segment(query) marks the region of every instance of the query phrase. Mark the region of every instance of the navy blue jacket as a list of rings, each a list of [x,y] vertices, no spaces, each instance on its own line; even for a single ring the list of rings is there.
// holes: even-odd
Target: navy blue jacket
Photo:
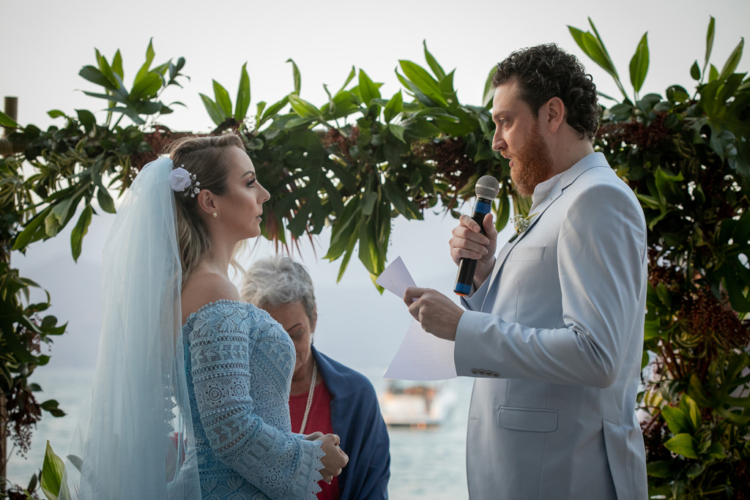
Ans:
[[[390,475],[390,460],[388,432],[380,411],[374,387],[366,377],[317,351],[313,345],[312,351],[320,373],[332,397],[330,408],[333,432],[341,438],[340,448],[349,456],[349,462],[338,478],[341,500],[379,500],[388,498],[387,487]]]

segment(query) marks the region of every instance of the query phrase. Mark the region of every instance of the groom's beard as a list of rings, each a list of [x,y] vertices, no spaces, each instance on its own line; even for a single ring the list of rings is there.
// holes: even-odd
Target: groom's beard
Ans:
[[[549,149],[538,131],[537,126],[533,126],[527,140],[521,148],[518,154],[513,156],[514,165],[511,169],[511,178],[517,192],[524,196],[530,196],[538,184],[552,177],[552,161]]]

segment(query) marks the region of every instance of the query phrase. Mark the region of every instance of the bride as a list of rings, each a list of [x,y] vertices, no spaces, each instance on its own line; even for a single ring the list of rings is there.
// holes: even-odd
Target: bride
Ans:
[[[242,301],[227,272],[242,241],[259,236],[263,203],[269,199],[238,136],[230,134],[217,137],[186,137],[170,146],[170,158],[161,158],[147,165],[134,180],[117,215],[104,251],[103,324],[90,410],[80,423],[67,461],[60,499],[167,499],[214,500],[315,498],[319,480],[331,481],[348,462],[336,435],[293,435],[287,403],[295,357],[294,346],[285,331],[266,312]]]

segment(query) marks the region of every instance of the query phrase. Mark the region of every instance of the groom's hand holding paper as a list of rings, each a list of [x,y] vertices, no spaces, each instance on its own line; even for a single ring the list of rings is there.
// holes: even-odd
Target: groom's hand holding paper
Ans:
[[[408,307],[411,314],[421,325],[423,330],[441,339],[455,341],[456,331],[464,310],[450,299],[436,290],[425,288],[411,287],[406,289],[403,299]]]

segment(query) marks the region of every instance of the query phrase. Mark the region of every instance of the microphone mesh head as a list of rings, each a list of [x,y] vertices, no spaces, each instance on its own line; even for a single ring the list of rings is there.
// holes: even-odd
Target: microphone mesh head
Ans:
[[[478,180],[476,184],[476,196],[482,198],[492,200],[498,195],[499,189],[499,184],[496,178],[489,175],[485,175]]]

